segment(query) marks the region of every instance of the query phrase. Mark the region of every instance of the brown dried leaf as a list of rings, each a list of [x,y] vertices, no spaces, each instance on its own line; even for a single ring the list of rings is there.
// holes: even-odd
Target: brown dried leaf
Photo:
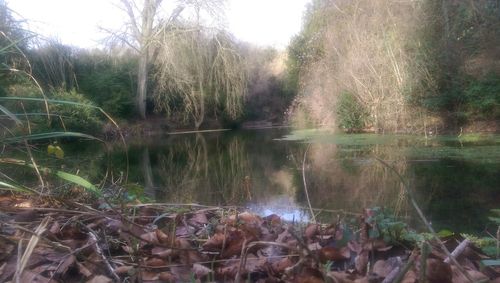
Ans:
[[[368,262],[368,251],[364,250],[366,251],[362,251],[355,259],[355,267],[357,272],[361,274],[365,274]]]
[[[149,243],[156,244],[156,245],[160,244],[160,242],[157,235],[156,231],[151,231],[153,232],[148,232],[141,235],[140,238],[146,242]]]
[[[58,221],[55,221],[51,226],[49,230],[49,234],[50,233],[53,235],[55,235],[59,233],[61,228],[61,227]]]
[[[452,272],[452,282],[457,283],[466,283],[471,282],[463,275],[462,275],[456,266],[451,266]],[[476,270],[468,268],[465,268],[465,270],[468,274],[473,280],[474,282],[478,282],[490,279],[486,276],[486,275]]]
[[[155,272],[146,270],[142,270],[144,271],[141,271],[142,280],[145,281],[151,281],[158,280],[160,278],[160,274],[159,272]]]
[[[341,250],[333,247],[323,247],[318,253],[320,261],[325,264],[328,261],[339,261],[347,259],[343,253],[342,254]]]
[[[178,254],[173,249],[162,247],[155,247],[151,249],[151,254],[158,257],[163,258],[173,257],[174,256]]]
[[[451,283],[452,281],[452,270],[449,264],[443,262],[443,261],[436,259],[427,259],[427,266],[426,270],[427,276],[429,283]]]
[[[332,278],[334,282],[345,283],[352,283],[354,282],[352,277],[353,277],[352,275],[345,272],[341,272],[331,271],[327,273],[327,276]]]
[[[271,214],[263,218],[263,219],[268,225],[273,227],[276,226],[281,226],[282,222],[280,217],[279,216],[275,214]]]
[[[309,224],[306,228],[304,234],[306,239],[311,240],[313,240],[319,233],[319,227],[321,227],[317,224]]]
[[[21,275],[19,279],[21,280],[18,282],[23,282],[42,283],[49,283],[50,279],[43,276],[38,273],[33,272],[28,270],[25,270]]]
[[[134,269],[134,267],[133,266],[129,266],[123,265],[125,266],[120,266],[114,269],[114,272],[119,275],[124,274],[130,273],[128,272]]]
[[[163,266],[167,265],[167,261],[166,263],[163,259],[157,258],[151,258],[145,261],[146,266],[150,266],[154,267]]]
[[[226,238],[224,234],[222,233],[216,233],[203,244],[203,249],[207,251],[220,251],[224,242],[225,238]]]
[[[401,260],[396,257],[392,257],[386,260],[379,260],[374,264],[373,268],[373,272],[381,277],[385,278],[392,271],[397,268],[401,266]]]
[[[413,270],[409,270],[405,275],[401,283],[417,283],[418,281],[418,276]]]
[[[98,275],[92,278],[92,279],[87,281],[86,283],[112,283],[113,281],[109,278],[103,275]]]
[[[282,259],[273,263],[272,263],[271,267],[275,274],[280,274],[284,272],[286,268],[290,267],[294,265],[293,261],[290,258],[286,257]]]
[[[195,263],[194,265],[193,263],[192,272],[197,276],[195,277],[199,279],[213,272],[213,270],[202,265],[197,263]]]
[[[189,222],[194,224],[201,225],[208,224],[209,222],[205,212],[197,212],[199,213],[195,213],[190,219]]]
[[[323,275],[318,269],[307,267],[306,267],[301,270],[301,272],[294,278],[293,282],[298,283],[321,283],[325,282]]]
[[[163,282],[177,282],[178,280],[178,278],[176,276],[169,272],[162,272],[160,273],[159,274],[159,279]]]
[[[158,229],[156,229],[155,232],[156,232],[156,236],[160,244],[165,244],[165,245],[170,243],[168,235],[163,232],[162,230]]]
[[[76,262],[76,264],[80,273],[81,274],[86,277],[88,278],[88,277],[92,276],[92,272],[86,267],[82,264],[78,262]]]

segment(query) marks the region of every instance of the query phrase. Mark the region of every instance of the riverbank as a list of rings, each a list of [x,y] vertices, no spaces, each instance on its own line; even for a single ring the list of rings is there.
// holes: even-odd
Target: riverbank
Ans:
[[[437,240],[426,234],[418,234],[379,209],[367,209],[354,218],[340,214],[329,223],[322,224],[284,221],[279,215],[260,216],[236,207],[212,207],[193,204],[131,203],[116,205],[102,201],[86,205],[70,201],[5,195],[0,200],[3,209],[0,243],[0,281],[39,282],[235,282],[420,282],[425,278],[429,282],[467,282],[467,277],[475,282],[498,282],[500,268],[485,256],[473,243],[456,235]],[[455,254],[456,261],[447,258],[444,246]],[[399,226],[387,226],[391,220]]]

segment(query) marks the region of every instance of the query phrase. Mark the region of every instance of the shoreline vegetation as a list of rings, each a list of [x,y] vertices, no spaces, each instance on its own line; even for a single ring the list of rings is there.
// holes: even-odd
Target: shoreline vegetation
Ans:
[[[0,196],[0,282],[83,282],[94,283],[117,282],[407,282],[500,282],[500,230],[486,231],[484,237],[433,230],[415,202],[401,175],[381,158],[373,157],[386,167],[375,174],[397,173],[400,197],[407,197],[429,231],[414,231],[403,221],[382,208],[368,208],[358,213],[333,213],[329,222],[315,223],[315,209],[308,204],[312,222],[285,221],[278,215],[259,215],[240,207],[215,207],[192,204],[141,203],[134,190],[154,189],[151,156],[145,147],[135,169],[144,175],[144,185],[128,184],[129,162],[127,138],[148,137],[155,134],[179,134],[289,126],[300,129],[326,128],[344,132],[394,133],[413,134],[427,137],[447,133],[473,140],[468,133],[499,132],[500,111],[500,6],[497,1],[433,0],[387,2],[383,0],[312,0],[304,16],[302,29],[284,52],[239,41],[218,23],[223,17],[221,0],[181,1],[175,9],[159,13],[162,1],[120,1],[128,19],[122,31],[111,31],[105,48],[88,51],[36,35],[0,0],[0,111],[1,115]],[[184,156],[171,152],[162,164],[167,170],[175,162],[185,162],[189,173],[166,175],[164,179],[189,178],[199,173],[210,175],[206,141],[198,135],[194,151]],[[223,179],[237,190],[242,183],[249,196],[252,179],[238,165],[247,158],[236,142],[223,149],[234,154],[230,157],[215,150],[217,166],[239,176],[238,183]],[[105,150],[94,155],[106,160],[105,165],[66,158],[62,143],[74,143],[82,139],[103,143]],[[124,149],[119,170],[111,163],[109,151],[120,146],[107,140],[119,140]],[[294,165],[301,170],[305,194],[309,202],[306,180],[306,148]],[[492,210],[491,223],[500,228],[500,210]],[[486,171],[494,167],[472,163],[472,169]],[[214,24],[205,27],[204,14],[214,18]],[[195,161],[205,159],[204,168]]]
[[[131,203],[113,204],[102,200],[89,204],[43,197],[36,199],[12,195],[0,198],[3,207],[8,207],[1,215],[0,259],[2,270],[0,277],[1,282],[303,282],[498,282],[492,280],[500,277],[499,260],[490,260],[471,239],[448,232],[435,239],[428,233],[417,233],[380,208],[367,209],[356,215],[333,213],[331,222],[322,224],[282,220],[277,214],[260,216],[236,207],[212,207],[193,204]],[[453,259],[447,257],[444,247],[450,251]]]

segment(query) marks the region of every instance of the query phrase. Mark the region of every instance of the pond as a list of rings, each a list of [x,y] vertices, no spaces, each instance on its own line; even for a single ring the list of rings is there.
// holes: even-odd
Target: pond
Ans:
[[[292,131],[286,128],[277,129],[245,130],[167,135],[150,137],[130,142],[128,146],[128,180],[130,193],[143,194],[152,200],[171,203],[194,203],[225,206],[232,205],[245,206],[263,214],[276,213],[291,219],[308,219],[307,198],[304,188],[306,184],[311,206],[325,211],[317,211],[321,220],[332,221],[336,215],[328,212],[335,211],[358,213],[364,208],[376,206],[388,207],[399,215],[417,221],[400,179],[393,170],[397,171],[408,184],[417,201],[437,230],[445,229],[467,232],[481,232],[489,224],[490,209],[500,208],[500,135],[466,135],[459,137],[446,136],[432,137],[362,134],[334,134],[327,131],[313,130]],[[66,160],[72,160],[83,176],[96,181],[108,172],[107,176],[117,181],[123,179],[127,170],[127,161],[124,146],[117,143],[107,147],[82,142],[65,144]],[[382,159],[390,165],[392,170],[376,159]]]

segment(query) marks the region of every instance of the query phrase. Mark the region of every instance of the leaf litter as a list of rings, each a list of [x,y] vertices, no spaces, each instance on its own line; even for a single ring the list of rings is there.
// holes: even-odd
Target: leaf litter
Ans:
[[[263,217],[237,208],[227,208],[161,204],[104,206],[100,209],[66,201],[56,205],[39,203],[28,206],[18,205],[26,200],[0,196],[0,282],[90,282],[94,283],[117,282],[356,282],[407,282],[444,282],[500,282],[500,268],[496,266],[483,266],[479,263],[487,258],[477,247],[456,235],[441,239],[450,250],[462,249],[454,254],[461,267],[450,264],[437,242],[424,238],[412,243],[401,235],[388,237],[387,230],[380,229],[389,222],[377,218],[380,211],[368,208],[358,217],[351,219],[338,217],[330,223],[322,224],[286,221],[274,214]]]

